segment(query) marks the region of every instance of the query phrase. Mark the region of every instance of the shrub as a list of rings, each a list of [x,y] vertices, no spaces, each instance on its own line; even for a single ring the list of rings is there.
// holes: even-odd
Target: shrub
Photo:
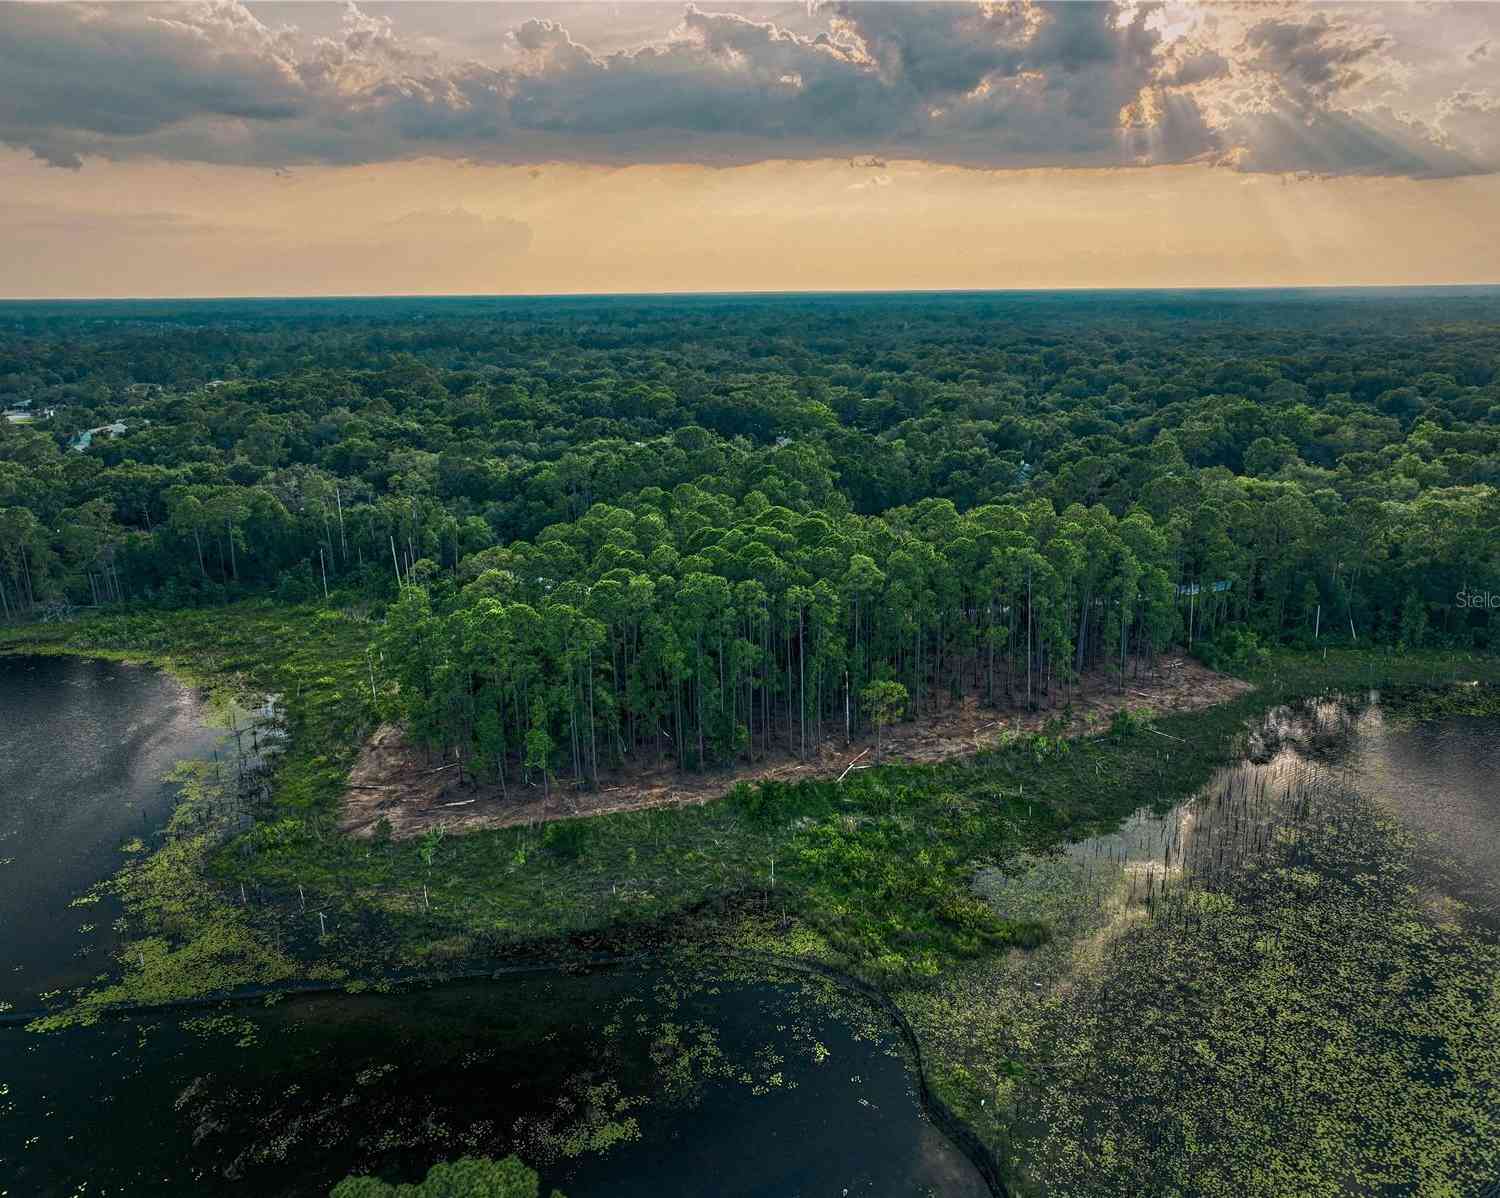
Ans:
[[[1245,669],[1263,664],[1268,658],[1269,652],[1254,631],[1242,625],[1231,625],[1221,630],[1211,639],[1198,642],[1192,651],[1196,657],[1211,669],[1224,670]]]
[[[1136,736],[1149,725],[1149,718],[1126,707],[1114,711],[1111,716],[1107,736],[1114,741],[1121,741]]]
[[[546,849],[563,860],[575,860],[582,856],[590,834],[586,822],[582,820],[556,821],[547,825],[543,835],[543,844]]]

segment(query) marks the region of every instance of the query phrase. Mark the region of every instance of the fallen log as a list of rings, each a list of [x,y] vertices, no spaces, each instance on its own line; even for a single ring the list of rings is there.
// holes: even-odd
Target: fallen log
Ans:
[[[853,766],[871,751],[867,748],[851,760],[837,780],[840,784],[848,774],[854,767]]]

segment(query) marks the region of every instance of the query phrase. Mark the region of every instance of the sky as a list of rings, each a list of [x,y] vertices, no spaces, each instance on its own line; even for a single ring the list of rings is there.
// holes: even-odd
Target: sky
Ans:
[[[939,3],[533,2],[271,3],[189,0],[165,3],[0,2],[0,297],[62,297],[1311,285],[1500,282],[1500,3],[1190,3]]]

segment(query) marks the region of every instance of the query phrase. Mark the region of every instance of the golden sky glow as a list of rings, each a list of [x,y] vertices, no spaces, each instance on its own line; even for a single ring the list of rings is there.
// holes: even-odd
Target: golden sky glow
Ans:
[[[268,0],[168,0],[150,4],[0,4],[0,294],[12,297],[1392,284],[1500,282],[1500,4],[1265,2],[927,4],[756,0],[674,3],[279,3]]]
[[[771,162],[732,168],[693,166],[481,166],[434,159],[356,167],[309,167],[278,175],[265,169],[141,162],[92,164],[83,176],[47,168],[18,153],[0,154],[9,235],[0,241],[0,293],[14,297],[318,294],[1067,287],[1490,282],[1500,279],[1500,177],[1492,175],[1433,180],[1352,177],[1296,181],[1205,166],[988,171],[910,162],[854,167],[847,161]]]

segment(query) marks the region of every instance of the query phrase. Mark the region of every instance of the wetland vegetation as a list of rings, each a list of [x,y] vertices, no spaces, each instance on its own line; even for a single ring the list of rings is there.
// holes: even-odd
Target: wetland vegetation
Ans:
[[[1138,330],[1064,301],[886,301],[848,304],[547,305],[497,312],[438,304],[420,338],[387,308],[352,306],[341,323],[204,312],[218,336],[200,360],[174,321],[104,321],[81,341],[90,389],[47,380],[71,327],[55,315],[16,316],[7,344],[29,385],[101,417],[137,415],[141,431],[70,454],[42,424],[0,435],[7,669],[57,670],[76,659],[163,667],[234,723],[179,738],[166,799],[81,874],[62,917],[112,929],[93,964],[9,996],[7,1126],[37,1118],[39,1052],[76,1052],[108,1090],[114,1053],[141,1053],[133,1095],[171,1113],[131,1167],[236,1192],[308,1193],[422,1181],[433,1162],[517,1157],[569,1195],[630,1193],[657,1169],[685,1178],[742,1148],[731,1128],[834,1149],[725,1173],[726,1186],[846,1186],[850,1193],[967,1192],[981,1180],[1018,1194],[1477,1194],[1500,1175],[1500,1041],[1493,774],[1498,663],[1478,593],[1495,568],[1493,379],[1472,365],[1495,336],[1479,301],[1406,301],[1416,333],[1376,307],[1251,302],[1227,339],[1214,308],[1137,307]],[[425,818],[344,830],[350,769],[381,725],[399,725],[421,767],[444,779]],[[587,815],[596,797],[649,776],[692,799]],[[64,1193],[67,1138],[3,1153]],[[115,378],[146,329],[164,353],[144,394]],[[531,804],[538,816],[463,829],[440,812]],[[1184,702],[1164,677],[1186,653],[1212,701]],[[711,353],[696,358],[647,334],[687,327]],[[745,329],[778,320],[777,354],[754,350]],[[563,1042],[575,1047],[525,1088],[513,1082]],[[972,1165],[919,1117],[923,1109],[961,1143]],[[36,795],[51,768],[25,761]]]

